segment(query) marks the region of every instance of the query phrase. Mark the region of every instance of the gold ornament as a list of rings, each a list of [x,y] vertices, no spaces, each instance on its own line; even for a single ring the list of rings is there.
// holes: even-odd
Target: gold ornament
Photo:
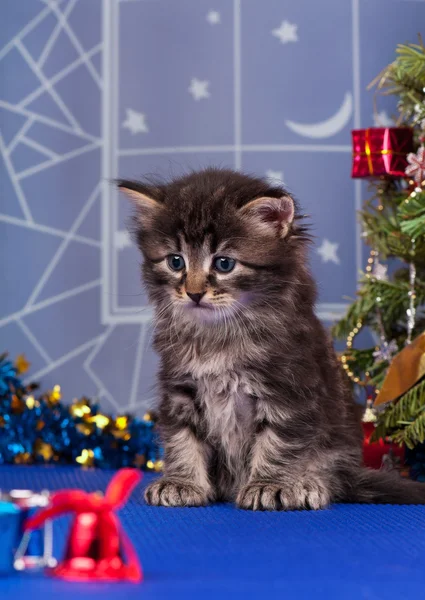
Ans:
[[[126,430],[113,430],[112,432],[115,439],[120,439],[126,441],[127,441],[131,438],[131,434]]]
[[[162,460],[158,460],[154,461],[150,460],[148,461],[147,461],[146,465],[149,470],[153,470],[157,472],[159,472],[162,470],[163,466],[163,462]]]
[[[22,375],[28,371],[31,365],[31,364],[26,358],[24,354],[19,354],[21,355],[18,355],[15,361],[15,366],[18,375]]]
[[[26,402],[27,407],[31,410],[36,406],[36,402],[34,396],[31,395],[27,397],[25,402]]]
[[[55,385],[52,391],[48,392],[47,397],[48,395],[48,400],[51,404],[55,404],[58,403],[61,398],[61,390],[60,385]]]
[[[92,434],[93,432],[93,427],[91,424],[85,423],[79,423],[76,425],[76,429],[81,433],[86,436],[88,436]]]
[[[83,397],[81,400],[75,402],[69,407],[69,411],[72,416],[81,418],[91,413],[91,409],[89,405],[89,401]]]
[[[103,430],[110,422],[110,418],[102,414],[98,413],[99,414],[94,415],[87,420],[91,423],[94,423],[99,429]]]
[[[15,464],[29,464],[32,462],[32,458],[30,453],[28,452],[24,452],[26,453],[22,453],[15,455],[14,460]]]
[[[35,442],[34,447],[34,451],[37,456],[39,456],[43,457],[45,461],[48,461],[52,458],[54,453],[51,445],[42,441],[42,440],[37,439]]]
[[[15,394],[12,395],[11,403],[11,407],[12,413],[17,414],[21,414],[24,410],[24,401]]]
[[[382,386],[375,400],[374,407],[397,399],[415,385],[421,378],[425,376],[425,332],[424,332],[403,348],[392,360]]]
[[[124,415],[120,415],[122,416],[118,416],[115,420],[115,427],[120,430],[123,430],[127,428],[128,426],[128,416]]]
[[[89,449],[83,449],[81,455],[76,458],[76,462],[86,467],[93,467],[94,463],[94,454],[93,450]]]

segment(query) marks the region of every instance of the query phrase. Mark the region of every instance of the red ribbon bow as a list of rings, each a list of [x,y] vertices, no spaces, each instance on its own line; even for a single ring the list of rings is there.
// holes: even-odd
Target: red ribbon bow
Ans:
[[[51,571],[53,575],[70,580],[126,580],[140,583],[142,579],[142,570],[135,550],[122,528],[118,518],[113,512],[125,504],[135,486],[141,479],[141,473],[134,469],[127,468],[119,470],[108,485],[105,496],[101,496],[97,493],[87,493],[81,490],[63,490],[52,494],[49,506],[41,510],[25,522],[24,529],[29,530],[37,529],[48,519],[54,518],[68,512],[74,512],[75,516],[69,537],[64,561]]]

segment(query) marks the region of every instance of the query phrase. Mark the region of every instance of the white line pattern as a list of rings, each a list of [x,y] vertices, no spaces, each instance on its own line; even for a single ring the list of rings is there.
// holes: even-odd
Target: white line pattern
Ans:
[[[54,85],[60,81],[72,72],[82,64],[84,63],[84,57],[80,56],[53,76],[49,80],[50,85]],[[42,85],[32,92],[20,102],[17,106],[21,108],[24,108],[45,92],[45,87],[46,86]],[[98,44],[86,53],[86,57],[90,58],[102,50],[102,44]]]
[[[21,319],[17,319],[16,322],[26,336],[33,345],[44,360],[47,364],[51,364],[52,360],[46,351],[41,344],[36,338],[29,328]]]
[[[66,15],[59,10],[58,6],[53,5],[53,10],[62,26],[67,33],[71,42],[75,48],[78,53],[80,57],[86,65],[93,79],[100,89],[102,89],[102,81],[87,54],[84,50],[79,40],[72,29],[68,24]]]
[[[18,218],[7,215],[0,214],[0,222],[3,222],[49,234],[59,237],[64,238],[69,236],[69,232],[32,222],[25,221]],[[81,235],[75,234],[69,237],[72,241],[76,241],[87,245],[99,248],[101,247],[101,242]]]
[[[63,24],[59,20],[51,35],[47,41],[43,49],[37,62],[38,68],[42,69],[53,47],[59,35],[63,29]],[[66,19],[69,16],[76,4],[78,0],[70,0],[63,14]]]
[[[32,148],[50,158],[54,160],[58,160],[59,155],[47,148],[41,144],[25,136],[23,136],[20,141],[25,145]]]
[[[25,310],[33,305],[56,266],[66,250],[72,237],[83,221],[88,212],[98,196],[100,189],[100,184],[97,184],[94,190],[88,200],[85,204],[71,227],[69,232],[61,243],[41,276],[25,306]]]
[[[21,187],[12,164],[3,139],[3,138],[0,132],[0,153],[3,155],[5,166],[18,199],[19,203],[26,220],[32,223],[33,218],[23,191]]]
[[[360,29],[359,0],[352,0],[352,37],[353,75],[354,105],[354,127],[359,129],[361,124],[360,105],[361,80],[360,77]],[[360,220],[356,218],[357,213],[362,209],[362,191],[361,182],[358,178],[354,183],[355,203],[356,251],[356,270],[358,275],[363,268],[362,245],[363,244],[361,235],[362,231]],[[358,281],[358,287],[361,285]]]
[[[148,158],[166,160],[168,155],[184,159],[184,155],[215,155],[240,169],[247,155],[270,153],[276,163],[262,166],[263,171],[287,171],[279,163],[279,153],[299,154],[350,154],[351,145],[338,143],[244,143],[242,112],[242,82],[243,62],[242,47],[242,17],[246,18],[243,0],[232,0],[229,14],[234,18],[230,27],[233,47],[229,59],[233,67],[232,132],[229,144],[155,145],[155,137],[148,138],[156,125],[147,108],[146,118],[150,128],[140,138],[140,147],[130,147],[133,141],[121,134],[120,128],[127,106],[121,106],[119,62],[120,4],[137,0],[102,0],[102,40],[93,40],[90,50],[84,50],[82,40],[86,46],[88,41],[73,23],[78,0],[57,1],[42,0],[44,6],[36,17],[0,50],[0,62],[13,48],[17,49],[38,80],[35,87],[15,104],[0,99],[0,108],[26,119],[7,145],[0,136],[0,150],[3,155],[7,172],[19,202],[24,218],[0,214],[0,222],[60,238],[60,243],[41,274],[24,308],[0,319],[0,327],[15,321],[46,363],[31,379],[43,377],[84,352],[89,352],[82,366],[102,397],[117,411],[145,406],[154,399],[137,398],[146,343],[146,332],[152,319],[151,307],[119,306],[119,267],[117,250],[112,243],[115,232],[123,228],[116,192],[109,182],[117,176],[126,159]],[[101,182],[84,199],[84,204],[67,231],[35,222],[20,183],[56,165],[86,154],[89,161],[91,151],[102,152]],[[23,320],[27,315],[100,287],[101,322],[107,326],[104,332],[53,360]],[[129,399],[115,398],[97,372],[93,361],[105,344],[111,343],[111,333],[122,324],[139,325],[138,340],[135,350]],[[63,257],[71,241],[102,249],[101,277],[39,302],[39,296]],[[101,91],[101,138],[88,133],[70,108],[65,92],[60,95],[55,86],[84,64],[94,85]],[[360,127],[360,0],[351,0],[354,126]],[[82,142],[78,148],[59,151],[48,147],[48,138],[39,140],[31,127],[38,123],[78,138]],[[62,38],[68,40],[78,56],[52,77],[47,77],[43,70]],[[77,232],[100,195],[102,206],[102,242]],[[57,19],[36,60],[31,53],[24,37],[33,31],[49,16]],[[22,146],[27,146],[48,157],[38,164],[32,164],[16,173],[10,154],[19,152]],[[46,92],[64,116],[65,122],[27,108]],[[341,317],[347,309],[347,303],[318,303],[316,311],[321,320],[332,321]],[[218,83],[209,72],[199,72],[200,79],[211,82],[209,99],[198,103],[202,110],[213,103]],[[356,266],[362,266],[360,227],[356,227]],[[361,206],[361,184],[357,181],[354,185],[355,209]],[[214,35],[221,36],[226,24],[223,10],[220,27],[209,28]],[[102,51],[102,77],[93,65]],[[144,113],[143,103],[133,108]],[[142,146],[150,138],[149,147]],[[315,155],[305,159],[315,161]]]
[[[20,180],[26,178],[46,169],[51,167],[87,152],[93,151],[101,146],[101,142],[95,142],[82,147],[61,156],[58,156],[22,171],[17,174],[17,179]]]
[[[32,118],[33,120],[74,135],[77,133],[78,136],[92,142],[96,142],[100,143],[100,140],[94,136],[82,131],[76,132],[74,128],[51,118],[41,115],[29,110],[10,103],[0,99],[0,108],[4,108],[13,112]]]
[[[46,299],[38,303],[11,314],[0,320],[0,327],[8,324],[18,319],[48,307],[49,306],[90,290],[100,286],[102,282],[98,279],[62,293]]]
[[[83,131],[80,125],[74,116],[67,107],[62,99],[56,91],[51,85],[50,81],[45,76],[21,41],[17,41],[15,45],[32,70],[36,74],[40,81],[45,87],[46,92],[48,92],[72,127],[75,133],[79,133]]]

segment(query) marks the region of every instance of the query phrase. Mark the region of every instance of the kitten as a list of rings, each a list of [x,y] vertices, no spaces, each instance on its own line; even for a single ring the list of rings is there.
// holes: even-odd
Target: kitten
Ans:
[[[217,501],[232,501],[245,510],[322,509],[334,501],[357,502],[425,503],[425,487],[384,472],[371,471],[362,466],[362,430],[345,376],[340,369],[329,337],[314,312],[316,289],[308,268],[308,234],[293,199],[284,188],[237,172],[210,168],[164,184],[121,180],[117,185],[133,200],[135,208],[135,239],[144,256],[143,277],[155,313],[154,346],[161,358],[159,380],[161,397],[159,419],[165,451],[164,476],[150,485],[144,495],[149,504],[168,506],[198,506]]]

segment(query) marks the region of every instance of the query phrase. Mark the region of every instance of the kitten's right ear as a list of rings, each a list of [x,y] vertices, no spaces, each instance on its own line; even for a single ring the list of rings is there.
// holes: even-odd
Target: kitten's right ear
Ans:
[[[118,189],[127,195],[130,199],[137,210],[137,214],[141,221],[146,224],[152,221],[155,215],[161,209],[161,203],[156,200],[152,195],[152,193],[147,186],[145,186],[137,182],[128,180],[119,180],[116,182]]]

